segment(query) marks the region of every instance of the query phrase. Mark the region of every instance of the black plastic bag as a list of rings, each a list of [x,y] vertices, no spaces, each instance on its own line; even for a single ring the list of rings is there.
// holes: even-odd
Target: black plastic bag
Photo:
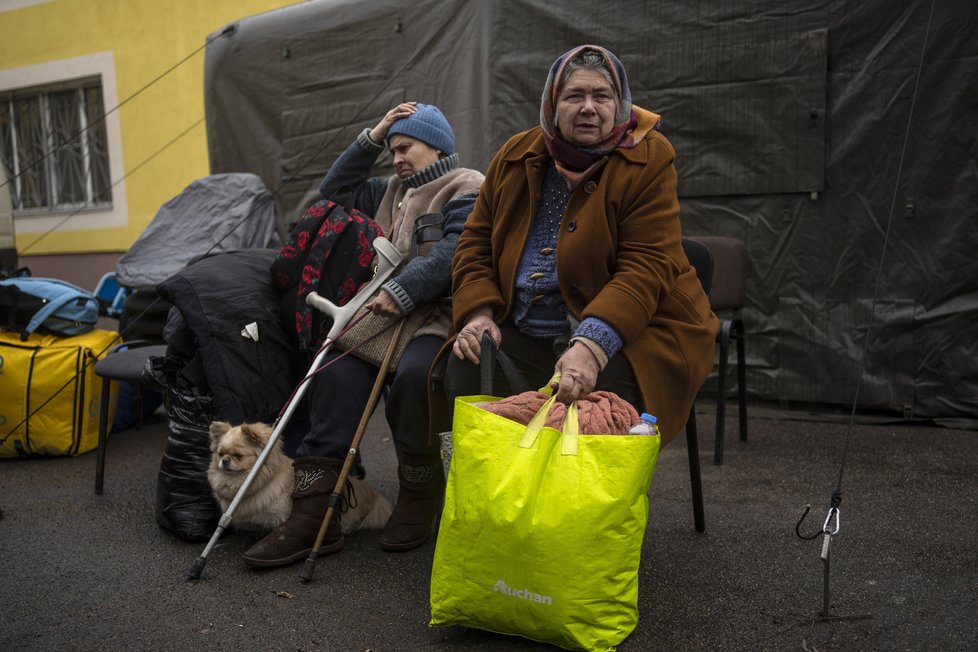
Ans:
[[[163,389],[170,434],[159,469],[156,499],[156,519],[162,527],[182,538],[192,541],[208,539],[216,530],[222,511],[212,493],[206,474],[211,459],[209,425],[216,418],[211,397],[206,395],[195,395],[191,389],[179,386],[174,373],[174,361],[161,357],[150,358],[149,368],[150,380]]]

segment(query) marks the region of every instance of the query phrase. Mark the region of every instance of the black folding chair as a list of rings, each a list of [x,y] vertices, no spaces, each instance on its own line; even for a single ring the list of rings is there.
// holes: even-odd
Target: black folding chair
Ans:
[[[720,319],[720,329],[717,336],[719,347],[717,383],[717,412],[714,451],[714,465],[723,464],[727,373],[730,342],[736,345],[736,370],[739,413],[740,441],[747,442],[746,368],[744,323],[742,313],[746,298],[746,283],[748,271],[748,251],[744,242],[736,238],[721,236],[703,236],[697,235],[692,237],[707,247],[713,259],[714,272],[711,278],[711,287],[708,293],[711,307]]]
[[[694,404],[690,410],[685,429],[686,433],[695,527],[696,531],[701,532],[705,531],[705,517],[700,468],[696,420]],[[705,293],[709,296],[711,288],[713,272],[713,258],[709,249],[702,243],[694,239],[683,237],[682,242],[682,247],[690,263],[694,268]]]

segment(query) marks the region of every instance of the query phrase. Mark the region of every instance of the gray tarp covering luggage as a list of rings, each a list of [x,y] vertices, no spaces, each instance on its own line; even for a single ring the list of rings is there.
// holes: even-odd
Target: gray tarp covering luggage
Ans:
[[[324,171],[361,128],[372,126],[395,102],[414,99],[439,105],[453,124],[463,165],[483,168],[508,136],[537,123],[540,95],[549,64],[570,47],[591,41],[612,48],[626,65],[635,103],[663,115],[663,131],[675,146],[684,233],[733,235],[747,242],[751,260],[745,323],[748,333],[748,385],[752,398],[788,405],[848,406],[855,396],[879,270],[882,274],[859,392],[860,410],[943,419],[973,418],[978,412],[978,227],[978,172],[975,140],[978,133],[978,4],[972,0],[869,0],[859,3],[806,0],[659,2],[516,0],[324,0],[303,3],[237,21],[231,34],[219,37],[207,48],[205,101],[212,171],[248,170],[261,176],[275,196],[282,220],[294,220],[312,200]]]
[[[275,205],[261,178],[251,173],[227,173],[213,175],[194,181],[178,195],[164,204],[127,252],[121,256],[117,264],[117,279],[123,285],[135,288],[152,288],[182,269],[192,260],[211,253],[280,246],[281,242],[276,229]]]

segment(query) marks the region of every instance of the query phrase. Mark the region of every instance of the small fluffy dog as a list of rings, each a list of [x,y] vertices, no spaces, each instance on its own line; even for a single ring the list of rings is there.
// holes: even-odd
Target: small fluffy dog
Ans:
[[[262,422],[232,426],[228,422],[215,421],[210,426],[212,459],[207,474],[209,483],[222,509],[226,511],[272,435],[273,429]],[[283,523],[289,516],[292,504],[293,476],[292,460],[283,453],[280,439],[270,452],[243,499],[239,503],[233,516],[233,523],[241,529],[268,531]],[[392,511],[390,503],[376,488],[360,479],[348,476],[345,490],[346,508],[341,517],[342,532],[347,534],[360,529],[379,529],[384,527]]]

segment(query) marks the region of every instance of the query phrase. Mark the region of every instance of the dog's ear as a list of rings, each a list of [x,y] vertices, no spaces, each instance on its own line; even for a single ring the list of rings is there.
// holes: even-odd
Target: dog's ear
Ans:
[[[251,442],[260,447],[264,446],[271,434],[271,430],[266,424],[260,423],[252,423],[250,424],[242,424],[241,431],[247,438]]]
[[[231,429],[231,425],[227,422],[219,421],[215,421],[210,424],[209,430],[212,441],[216,441],[218,440]]]

